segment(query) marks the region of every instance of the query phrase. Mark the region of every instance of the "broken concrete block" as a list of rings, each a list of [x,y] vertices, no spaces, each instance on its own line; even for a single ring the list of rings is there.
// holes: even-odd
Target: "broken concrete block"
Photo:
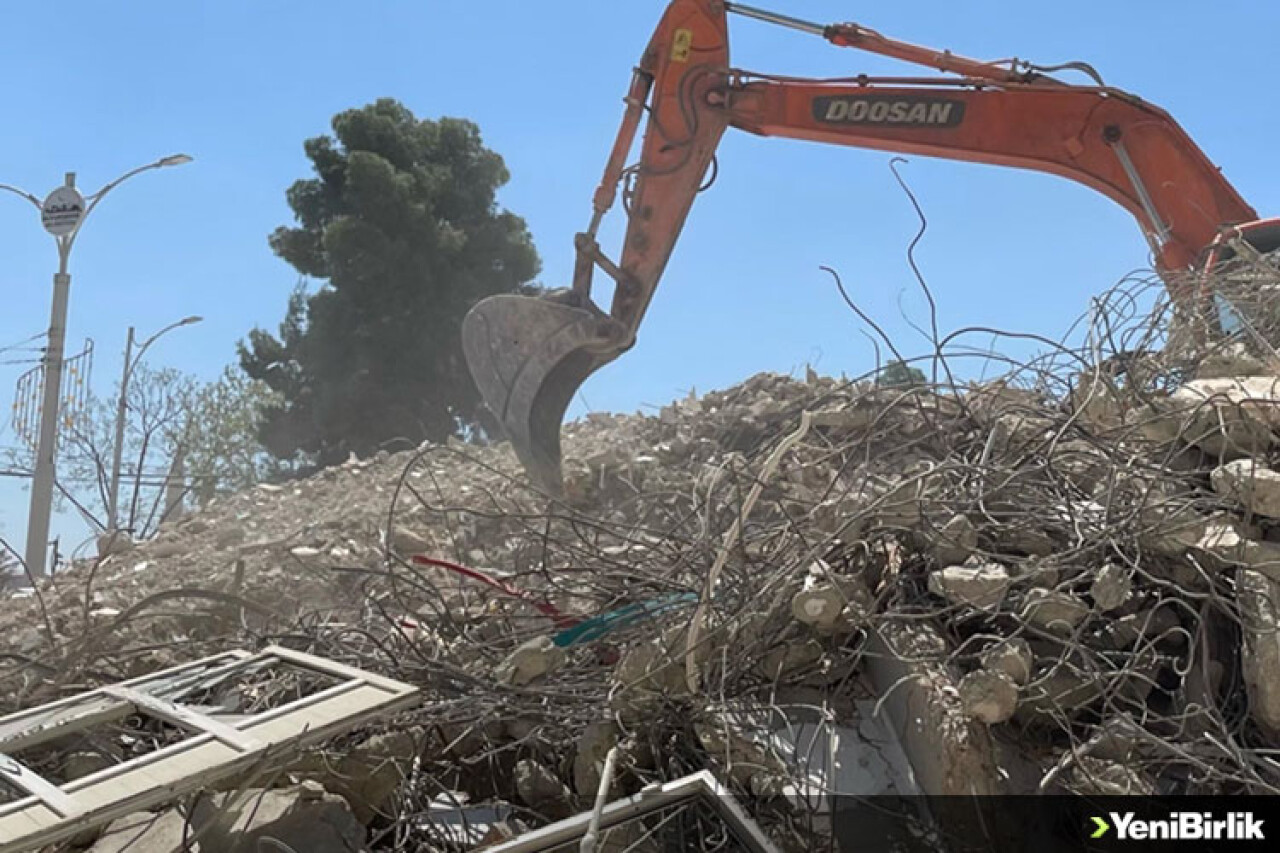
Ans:
[[[153,558],[161,559],[178,555],[189,550],[189,544],[177,537],[154,540],[145,544],[147,556]]]
[[[1090,588],[1090,595],[1099,610],[1107,611],[1119,608],[1128,600],[1132,590],[1132,575],[1126,568],[1113,563],[1107,563],[1097,573]]]
[[[1252,713],[1256,721],[1274,735],[1280,734],[1280,582],[1252,570],[1243,570],[1237,573],[1237,596],[1241,612],[1244,641],[1241,662]]]
[[[422,731],[411,729],[374,735],[351,749],[338,763],[336,779],[326,780],[326,786],[347,798],[357,819],[366,826],[378,815],[391,815],[395,796],[417,754],[417,744]]]
[[[1031,587],[1050,589],[1057,587],[1062,579],[1062,568],[1052,560],[1038,559],[1031,559],[1024,562],[1019,566],[1015,576],[1015,581],[1020,584]]]
[[[1211,482],[1215,492],[1228,499],[1238,502],[1252,513],[1270,518],[1280,518],[1280,472],[1265,467],[1252,458],[1244,458],[1225,463],[1211,473]]]
[[[820,662],[825,652],[823,645],[811,636],[800,641],[783,642],[768,650],[761,658],[757,666],[757,671],[764,677],[770,679],[785,679]]]
[[[389,538],[389,543],[393,551],[403,556],[431,551],[432,547],[431,541],[424,536],[401,525],[394,525]]]
[[[271,838],[293,850],[314,853],[347,853],[367,850],[366,831],[352,813],[345,799],[338,795],[325,793],[323,787],[314,783],[274,790],[252,790],[242,799],[237,792],[227,792],[213,797],[214,816],[207,818],[209,825],[202,828],[201,849],[225,851],[229,853],[252,853],[269,848]]]
[[[821,584],[812,586],[797,593],[792,600],[792,612],[797,621],[807,625],[829,629],[835,626],[843,613],[845,605],[845,598],[832,584]]]
[[[943,524],[934,536],[933,548],[935,561],[942,566],[961,564],[971,556],[978,547],[978,532],[968,517],[962,514],[956,514]]]
[[[1032,651],[1026,641],[1020,638],[1003,641],[984,652],[979,659],[986,670],[1005,674],[1017,685],[1025,685],[1030,677],[1034,661]]]
[[[778,719],[772,709],[739,701],[733,701],[723,704],[711,704],[694,722],[694,731],[702,747],[730,779],[744,785],[751,785],[757,776],[771,776],[785,773],[788,768],[785,744],[770,733]],[[756,781],[757,786],[767,782],[767,778]]]
[[[971,717],[989,725],[1001,723],[1011,718],[1016,710],[1018,702],[1018,687],[1009,676],[1002,672],[980,669],[965,675],[958,684],[958,689],[965,712]]]
[[[1195,379],[1227,379],[1233,377],[1262,376],[1272,372],[1264,361],[1250,353],[1242,341],[1232,341],[1206,354],[1197,364],[1194,375]]]
[[[1162,500],[1142,508],[1140,515],[1143,529],[1139,532],[1139,540],[1143,547],[1161,555],[1174,557],[1181,556],[1198,545],[1205,536],[1218,525],[1229,521],[1220,516],[1209,516],[1201,514],[1187,501]]]
[[[1007,569],[998,564],[988,563],[974,567],[957,565],[931,572],[928,581],[930,591],[954,604],[960,604],[985,610],[997,609],[1008,590],[1011,582]]]
[[[1211,526],[1197,544],[1196,551],[1217,559],[1221,564],[1244,566],[1255,570],[1274,579],[1280,579],[1280,543],[1252,540],[1242,534],[1239,526],[1233,523],[1222,522]]]
[[[171,809],[158,813],[138,812],[113,821],[85,853],[172,853],[182,850],[184,838],[188,833],[185,817],[175,810]]]
[[[1277,435],[1272,429],[1280,424],[1280,378],[1273,376],[1239,376],[1235,377],[1192,380],[1174,391],[1163,407],[1167,417],[1177,418],[1183,440],[1219,457],[1230,458],[1265,452],[1277,443]]]
[[[114,555],[127,553],[133,549],[135,543],[130,535],[122,530],[100,534],[96,541],[98,556],[104,558]]]
[[[590,797],[597,793],[605,760],[609,751],[618,743],[619,731],[614,721],[598,721],[587,725],[577,742],[573,765],[573,773],[574,787],[579,795]]]
[[[628,649],[615,667],[612,680],[614,685],[610,706],[628,720],[642,719],[667,696],[687,695],[688,689],[684,657],[683,628],[669,631],[664,636]]]
[[[504,683],[519,686],[523,686],[556,670],[565,661],[566,655],[564,650],[556,646],[549,636],[540,636],[531,639],[517,648],[495,671],[495,677]]]
[[[1180,623],[1173,609],[1169,607],[1161,607],[1154,610],[1150,609],[1118,618],[1109,619],[1102,623],[1101,632],[1114,649],[1120,650],[1129,649],[1143,637],[1156,638],[1168,635],[1179,627]]]
[[[1022,619],[1042,629],[1061,635],[1068,635],[1087,618],[1091,609],[1082,599],[1073,594],[1056,590],[1033,588],[1026,591],[1020,613]]]
[[[1143,730],[1126,712],[1102,720],[1094,735],[1089,741],[1083,751],[1097,758],[1113,761],[1125,762],[1131,760],[1139,744],[1145,739]]]
[[[825,635],[853,632],[867,615],[874,603],[863,579],[833,574],[820,560],[810,570],[810,574],[805,581],[805,587],[791,599],[791,612],[796,621],[809,626]]]
[[[1073,412],[1095,432],[1105,432],[1122,426],[1125,422],[1125,416],[1133,407],[1132,394],[1126,394],[1116,386],[1114,379],[1103,370],[1095,367],[1081,372],[1074,379],[1068,399]]]
[[[528,759],[522,759],[516,763],[514,770],[514,780],[517,792],[523,802],[531,808],[553,818],[567,817],[570,812],[571,793],[566,785],[560,781],[554,772],[539,762]]]
[[[1056,724],[1099,699],[1103,693],[1103,685],[1096,675],[1084,672],[1070,664],[1054,662],[1041,665],[1025,689],[1019,708],[1019,716],[1024,709],[1031,718]]]
[[[854,497],[828,498],[812,508],[812,521],[816,529],[830,536],[839,536],[851,539],[857,537],[867,525],[869,516],[867,505],[863,500]]]
[[[867,671],[875,691],[882,697],[883,711],[908,760],[920,790],[939,795],[960,794],[967,796],[993,794],[1003,792],[1002,770],[997,765],[995,748],[988,728],[966,716],[951,671],[944,661],[948,654],[948,642],[926,621],[886,619],[876,621],[868,636]]]

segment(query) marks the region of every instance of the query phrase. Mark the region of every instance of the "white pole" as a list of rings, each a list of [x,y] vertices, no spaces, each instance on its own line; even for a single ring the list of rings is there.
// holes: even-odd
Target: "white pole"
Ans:
[[[131,326],[129,330],[117,412],[115,443],[113,450],[113,463],[110,484],[107,532],[112,533],[117,530],[119,494],[119,485],[122,463],[122,453],[127,412],[127,391],[132,372],[141,361],[144,354],[149,347],[165,334],[175,329],[201,322],[203,318],[197,315],[192,315],[170,324],[148,338],[137,348],[136,355],[131,354],[136,331]]]
[[[128,330],[116,417],[112,465],[108,496],[108,515],[106,528],[109,534],[117,530],[117,521],[119,486],[126,419],[128,386],[131,370],[132,349],[135,336],[135,328],[130,326]]]
[[[185,443],[178,443],[166,480],[164,490],[164,508],[162,521],[175,522],[183,516],[183,503],[186,491],[185,476],[185,460],[186,448]]]
[[[60,237],[58,242],[60,259],[59,271],[54,277],[54,288],[50,325],[44,361],[44,385],[39,434],[30,504],[25,559],[31,577],[42,577],[45,572],[54,480],[56,472],[55,461],[62,373],[64,340],[69,298],[70,276],[67,271],[70,241]],[[74,186],[74,173],[68,173],[66,186]]]

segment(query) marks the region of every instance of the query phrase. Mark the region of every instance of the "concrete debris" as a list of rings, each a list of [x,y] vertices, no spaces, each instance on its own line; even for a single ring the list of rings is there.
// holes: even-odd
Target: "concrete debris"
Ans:
[[[672,631],[663,636],[635,646],[628,650],[617,664],[612,677],[613,688],[611,702],[613,709],[628,720],[642,719],[673,697],[680,697],[688,692],[685,665],[679,654],[681,632]]]
[[[979,669],[969,673],[962,678],[958,686],[959,693],[966,713],[973,718],[990,725],[1004,722],[1012,718],[1017,708],[1018,698],[1018,686],[1011,677],[1003,672]]]
[[[1194,379],[1227,379],[1235,377],[1260,376],[1271,372],[1266,362],[1249,351],[1242,341],[1231,341],[1207,353],[1199,362],[1195,370]]]
[[[1211,454],[1223,458],[1233,458],[1267,452],[1276,445],[1278,436],[1274,428],[1280,425],[1280,378],[1270,375],[1191,380],[1174,391],[1170,396],[1164,417],[1191,443]]]
[[[407,556],[412,554],[429,552],[433,548],[433,543],[429,538],[398,524],[392,530],[390,545],[399,554]]]
[[[952,603],[989,611],[999,606],[1012,583],[1007,570],[999,564],[989,563],[977,566],[952,566],[932,572],[929,577],[929,590]]]
[[[769,778],[781,778],[787,770],[787,758],[770,735],[772,711],[754,706],[738,703],[724,706],[715,705],[709,706],[703,718],[695,722],[694,728],[701,745],[721,769],[722,775],[746,786],[762,790]]]
[[[1112,611],[1121,608],[1129,599],[1133,585],[1131,572],[1114,563],[1106,563],[1097,573],[1090,587],[1089,593],[1098,609],[1104,611]]]
[[[798,621],[816,627],[829,629],[835,626],[843,613],[846,604],[844,596],[832,585],[819,586],[815,585],[796,594],[792,601],[792,613]]]
[[[956,514],[946,521],[933,536],[933,549],[935,562],[943,566],[961,564],[974,554],[978,547],[978,530],[964,514]]]
[[[1089,616],[1090,608],[1081,598],[1073,594],[1056,590],[1036,587],[1027,590],[1024,596],[1020,615],[1027,623],[1047,631],[1065,636],[1070,634]]]
[[[594,796],[608,749],[619,746],[618,791],[715,767],[737,791],[801,800],[839,774],[854,793],[993,794],[1047,792],[1275,793],[1280,772],[1262,756],[1280,747],[1280,465],[1280,382],[1250,350],[1233,348],[1196,363],[1141,351],[1067,375],[1028,371],[1027,381],[894,388],[809,374],[802,383],[774,373],[663,407],[657,416],[592,414],[563,427],[565,500],[553,503],[529,488],[509,446],[449,443],[345,462],[300,479],[220,498],[147,541],[109,546],[0,606],[0,714],[66,695],[68,685],[123,679],[271,636],[422,686],[425,709],[355,734],[290,766],[289,779],[319,781],[328,793],[271,791],[275,824],[296,810],[329,840],[302,838],[292,848],[322,850],[331,842],[442,850],[438,812],[483,815],[484,834],[511,832],[507,815],[549,820],[578,810]],[[849,753],[815,781],[795,755],[815,745]],[[97,767],[81,745],[42,760],[77,774]],[[200,702],[228,713],[262,699],[209,693]],[[809,432],[764,465],[810,411]],[[871,718],[886,737],[867,737]]]
[[[158,813],[140,812],[112,822],[86,853],[176,853],[185,849],[197,853],[256,853],[260,850],[287,849],[312,853],[354,853],[368,849],[365,829],[355,819],[341,797],[327,794],[314,782],[277,790],[250,789],[234,794],[229,792],[198,800],[188,816],[173,808]],[[193,845],[184,848],[184,841],[196,839]]]
[[[1243,619],[1244,644],[1241,662],[1250,700],[1250,707],[1255,720],[1274,734],[1280,734],[1280,582],[1255,571],[1243,570],[1237,574],[1238,595]]]
[[[814,638],[797,638],[770,649],[761,660],[757,669],[758,673],[765,678],[772,680],[790,678],[813,667],[823,660],[825,649],[821,642]]]
[[[1251,513],[1270,518],[1280,518],[1280,473],[1262,465],[1252,458],[1244,458],[1225,463],[1212,472],[1211,480],[1214,490],[1223,497],[1241,504]]]
[[[1091,705],[1103,695],[1103,686],[1097,676],[1069,663],[1049,662],[1040,665],[1025,691],[1025,699],[1019,710],[1026,709],[1030,718],[1043,724],[1071,718],[1077,712]]]
[[[419,728],[378,734],[353,747],[341,758],[334,773],[323,781],[328,789],[345,797],[359,822],[368,826],[376,816],[390,816],[394,811],[394,799],[403,781],[409,774],[424,734]]]
[[[1142,728],[1127,714],[1122,713],[1108,718],[1099,725],[1096,734],[1087,744],[1083,752],[1096,758],[1125,763],[1131,761],[1144,740]]]
[[[131,550],[135,546],[132,537],[125,531],[101,533],[96,540],[97,551],[100,558],[124,554]]]
[[[170,809],[159,813],[141,812],[116,820],[107,827],[98,840],[89,847],[87,853],[174,853],[183,849],[183,841],[192,834],[186,818],[176,810]],[[194,851],[203,851],[203,845],[198,845]]]
[[[1002,641],[983,653],[981,657],[982,666],[989,671],[1006,675],[1018,686],[1025,685],[1030,678],[1034,661],[1033,653],[1025,639],[1015,638]]]
[[[304,783],[291,788],[268,790],[251,789],[213,795],[211,812],[197,824],[201,837],[201,849],[231,853],[251,853],[270,848],[272,840],[293,850],[314,853],[349,853],[367,850],[367,831],[351,812],[345,798],[325,792],[317,783]]]
[[[618,743],[619,731],[615,723],[611,721],[598,721],[588,725],[579,739],[574,757],[573,770],[574,787],[578,794],[585,797],[591,797],[596,794],[599,786],[604,762],[609,751]]]
[[[847,634],[857,629],[871,611],[873,603],[861,579],[840,577],[820,563],[811,568],[804,587],[793,598],[791,604],[792,614],[797,621],[814,629],[822,635]]]
[[[1197,544],[1197,550],[1227,566],[1244,566],[1275,579],[1280,579],[1280,543],[1249,539],[1242,534],[1240,525],[1228,522],[1211,525]]]
[[[555,646],[550,637],[540,636],[529,640],[519,647],[498,668],[495,673],[498,680],[511,685],[523,686],[545,676],[563,664],[566,658],[564,650]]]
[[[559,775],[543,764],[529,759],[522,759],[516,763],[514,770],[514,781],[516,790],[521,800],[529,807],[550,817],[559,818],[567,816],[571,810],[572,795],[568,787],[560,780]]]

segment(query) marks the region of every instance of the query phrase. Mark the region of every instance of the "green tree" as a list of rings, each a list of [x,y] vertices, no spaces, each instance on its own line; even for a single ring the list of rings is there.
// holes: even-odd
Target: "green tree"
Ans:
[[[876,380],[877,385],[888,387],[904,387],[925,384],[927,380],[925,375],[920,369],[913,367],[902,361],[896,360],[888,363],[879,373]]]
[[[302,453],[322,465],[338,461],[353,452],[363,456],[396,439],[440,441],[476,423],[481,402],[465,366],[459,326],[467,309],[486,296],[525,289],[539,270],[539,260],[524,220],[496,205],[496,192],[510,178],[501,157],[484,146],[477,126],[462,119],[420,120],[396,100],[382,99],[370,105],[340,113],[332,119],[333,136],[312,137],[304,145],[317,177],[295,182],[286,195],[299,225],[277,229],[270,239],[271,248],[303,276],[325,281],[316,292],[294,291],[278,338],[256,328],[240,347],[241,367],[280,395],[280,402],[266,407],[259,437],[274,456],[291,459]]]
[[[216,495],[231,493],[252,487],[258,483],[289,474],[304,465],[305,459],[281,460],[267,453],[257,437],[262,425],[265,411],[281,402],[281,397],[264,383],[250,378],[237,368],[228,367],[218,380],[193,389],[187,397],[187,419],[181,438],[185,474],[197,503],[203,505]]]

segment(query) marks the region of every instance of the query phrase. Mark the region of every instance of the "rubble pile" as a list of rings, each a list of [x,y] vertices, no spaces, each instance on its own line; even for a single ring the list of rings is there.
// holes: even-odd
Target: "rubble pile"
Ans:
[[[257,487],[165,527],[157,538],[82,563],[0,609],[0,708],[6,711],[227,648],[278,642],[419,684],[428,698],[421,708],[302,758],[281,775],[279,785],[316,784],[346,800],[375,849],[452,844],[427,817],[443,796],[496,805],[529,826],[591,808],[608,751],[619,750],[614,795],[708,767],[745,796],[772,836],[788,849],[810,849],[814,828],[811,786],[836,784],[804,762],[817,730],[847,731],[863,757],[843,793],[1280,793],[1280,378],[1268,359],[1236,340],[1191,360],[1127,349],[1123,358],[1101,358],[1101,347],[990,382],[878,386],[872,382],[761,374],[734,388],[678,401],[649,416],[592,415],[565,427],[565,496],[554,500],[529,486],[506,446],[432,445],[335,467],[303,481]]]

